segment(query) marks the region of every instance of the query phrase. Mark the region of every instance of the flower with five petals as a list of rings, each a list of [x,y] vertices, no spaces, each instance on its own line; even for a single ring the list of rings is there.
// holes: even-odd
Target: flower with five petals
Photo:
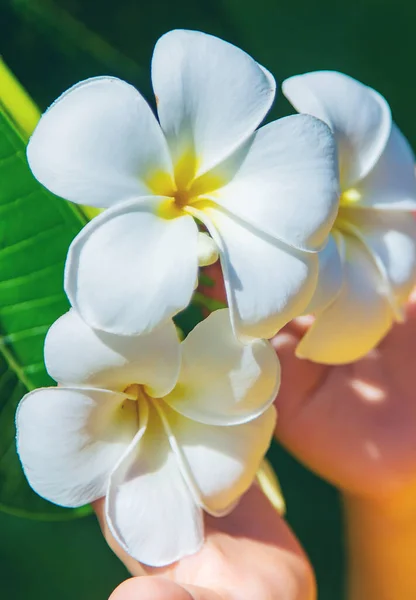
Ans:
[[[326,122],[332,128],[338,148],[341,190],[340,207],[327,247],[320,253],[320,273],[316,292],[307,311],[315,313],[315,321],[298,346],[297,355],[319,362],[333,364],[350,362],[363,356],[377,344],[388,331],[395,320],[401,320],[404,305],[415,283],[416,273],[416,225],[412,211],[416,211],[416,184],[413,154],[406,140],[392,120],[390,109],[385,99],[376,91],[341,73],[321,71],[288,78],[283,84],[284,94],[298,111],[316,116]]]
[[[255,131],[273,104],[276,83],[271,75],[243,51],[213,36],[191,31],[171,31],[157,42],[152,59],[152,80],[157,104],[158,122],[146,101],[132,86],[116,78],[100,77],[84,81],[64,93],[43,116],[28,145],[28,160],[33,173],[44,186],[69,201],[108,209],[85,227],[71,245],[66,265],[65,289],[73,307],[95,329],[123,335],[143,334],[188,306],[198,275],[198,267],[215,261],[219,251],[234,329],[241,337],[269,337],[307,306],[315,287],[318,270],[317,252],[325,243],[337,210],[338,194],[337,163],[333,137],[327,125],[311,116],[298,115],[275,121]],[[197,232],[202,222],[211,237]]]
[[[72,309],[51,327],[45,342],[45,361],[50,374],[62,387],[38,389],[25,396],[17,411],[17,447],[24,471],[33,489],[48,500],[74,508],[106,496],[106,517],[112,533],[123,548],[138,561],[155,566],[168,564],[199,549],[203,541],[202,509],[216,516],[228,513],[251,484],[270,442],[275,424],[275,410],[272,404],[280,382],[280,363],[269,342],[258,340],[246,345],[236,340],[231,327],[228,309],[214,313],[199,325],[180,344],[173,321],[169,321],[144,336],[122,336],[94,331]]]

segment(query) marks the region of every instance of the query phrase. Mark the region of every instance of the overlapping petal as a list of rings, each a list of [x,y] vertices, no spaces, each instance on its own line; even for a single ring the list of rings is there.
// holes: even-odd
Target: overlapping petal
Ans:
[[[188,304],[192,295],[197,275],[197,246],[198,232],[196,224],[190,216],[174,218],[163,218],[157,214],[158,207],[157,200],[143,199],[139,202],[128,202],[107,211],[90,222],[73,241],[68,254],[65,273],[65,289],[72,305],[87,323],[97,329],[120,335],[144,334],[169,319]]]
[[[406,139],[394,123],[388,142],[383,152],[375,166],[357,186],[358,198],[357,207],[372,207],[378,209],[402,211],[416,211],[416,203],[415,157]]]
[[[218,38],[195,31],[174,30],[166,34],[159,39],[155,47],[152,63],[152,81],[158,105],[158,113],[162,128],[165,133],[175,164],[190,154],[195,156],[195,174],[199,175],[212,167],[231,153],[256,129],[267,113],[274,99],[276,85],[273,77],[242,50]]]
[[[79,83],[63,94],[42,117],[28,145],[27,153],[29,164],[36,178],[53,193],[73,202],[100,207],[107,207],[149,193],[148,181],[152,174],[160,172],[172,173],[171,159],[165,139],[159,125],[148,104],[135,88],[119,79],[108,77],[97,77]]]
[[[319,265],[319,274],[315,292],[308,306],[304,312],[307,314],[320,312],[328,306],[336,297],[341,289],[343,281],[343,268],[341,255],[344,254],[343,248],[344,244],[342,235],[335,231],[329,236],[327,246],[318,253]]]
[[[203,525],[201,509],[197,506],[183,477],[177,460],[171,449],[159,417],[154,407],[149,406],[149,420],[144,435],[138,434],[138,438],[113,472],[106,501],[106,516],[113,534],[122,547],[138,561],[153,566],[163,566],[195,552],[200,548],[203,542]]]
[[[342,209],[341,215],[349,220],[356,236],[365,244],[372,254],[381,272],[386,278],[398,307],[406,301],[416,282],[416,221],[414,215],[407,212],[362,209],[356,210],[352,209]]]
[[[270,338],[291,319],[302,313],[308,304],[314,291],[318,274],[318,259],[316,254],[297,251],[251,229],[218,207],[208,205],[200,215],[220,249],[220,255],[225,284],[233,325],[238,336],[245,340],[255,338]]]
[[[253,481],[257,470],[269,446],[276,423],[276,411],[272,405],[259,417],[245,424],[227,427],[216,426],[193,422],[164,405],[163,410],[172,447],[192,488],[202,506],[210,513],[218,516],[223,515],[230,511],[243,493],[249,488]]]
[[[300,249],[317,250],[325,243],[337,213],[339,193],[336,146],[331,132],[326,124],[308,115],[294,115],[273,122],[263,127],[231,158],[215,170],[216,174],[229,183],[209,197],[232,213],[273,238]]]
[[[374,90],[339,72],[317,71],[289,78],[283,82],[283,93],[299,112],[310,114],[321,119],[329,125],[333,131],[338,145],[341,183],[342,189],[348,189],[368,174],[377,162],[385,147],[390,135],[391,125],[391,115],[389,107],[384,98]]]
[[[228,309],[216,311],[194,328],[181,345],[182,351],[182,364],[178,384],[165,399],[173,409],[193,420],[212,425],[232,425],[245,422],[258,416],[265,411],[275,398],[280,382],[280,365],[273,347],[265,340],[255,340],[252,344],[244,345],[237,341],[233,333]]]
[[[26,395],[19,405],[16,418],[17,428],[17,448],[26,476],[34,490],[43,497],[55,503],[70,507],[82,506],[99,498],[105,494],[111,472],[134,438],[137,431],[136,409],[133,403],[125,402],[125,395],[101,389],[48,388],[37,390]]]
[[[146,335],[140,336],[119,336],[93,330],[79,317],[75,311],[71,310],[56,321],[49,331],[45,341],[45,361],[48,372],[56,381],[64,385],[86,385],[118,391],[122,391],[134,382],[146,386],[148,393],[157,397],[162,396],[171,391],[177,381],[180,365],[180,345],[175,326],[171,320]]]
[[[377,345],[391,327],[393,320],[393,313],[388,297],[388,291],[384,282],[371,255],[361,242],[349,236],[345,236],[345,258],[342,288],[334,302],[318,315],[310,329],[302,339],[297,348],[297,356],[326,364],[339,364],[351,362],[360,358]]]

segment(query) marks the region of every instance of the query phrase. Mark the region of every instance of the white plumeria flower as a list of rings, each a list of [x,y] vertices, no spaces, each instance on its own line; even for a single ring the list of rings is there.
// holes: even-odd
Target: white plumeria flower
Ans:
[[[392,120],[390,109],[385,99],[376,91],[341,73],[322,71],[292,77],[283,83],[284,94],[297,110],[320,118],[331,127],[337,143],[339,159],[341,188],[340,209],[327,246],[320,254],[320,274],[316,293],[308,310],[316,315],[314,323],[297,348],[297,355],[322,363],[334,364],[350,362],[363,356],[377,344],[389,330],[394,321],[402,319],[403,307],[415,282],[416,272],[416,226],[412,211],[416,211],[416,185],[413,154],[406,140]]]
[[[65,93],[44,114],[28,146],[28,160],[33,173],[44,186],[69,201],[109,209],[86,226],[71,245],[66,265],[65,289],[73,307],[93,328],[128,336],[149,331],[188,305],[198,276],[198,265],[211,264],[220,254],[234,329],[243,337],[270,337],[308,304],[315,287],[318,270],[317,252],[325,243],[337,210],[338,192],[336,152],[332,134],[323,122],[301,114],[276,121],[255,131],[271,107],[275,93],[275,80],[245,52],[215,37],[192,31],[171,31],[157,41],[152,60],[152,76],[159,122],[142,96],[130,85],[115,78],[101,77],[82,82]],[[204,223],[211,237],[199,235],[196,220]]]
[[[259,340],[247,345],[237,341],[233,333],[227,308],[212,314],[194,329],[181,344],[178,339],[174,324],[170,321],[142,337],[128,337],[94,331],[72,310],[57,321],[49,331],[45,344],[45,360],[49,374],[64,386],[35,390],[24,397],[17,411],[17,446],[25,473],[34,490],[49,501],[75,508],[106,496],[106,517],[112,533],[123,548],[138,561],[155,566],[167,564],[197,551],[203,542],[203,509],[217,517],[229,512],[251,484],[270,442],[275,424],[275,410],[272,404],[280,384],[280,364],[270,342]]]

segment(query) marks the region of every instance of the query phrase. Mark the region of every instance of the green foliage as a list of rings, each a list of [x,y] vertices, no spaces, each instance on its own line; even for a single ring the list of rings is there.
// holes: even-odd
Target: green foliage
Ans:
[[[97,521],[93,515],[86,518],[60,522],[49,522],[17,518],[0,512],[0,570],[1,584],[0,599],[5,600],[106,600],[118,584],[128,577],[128,573],[108,547],[99,529]]]
[[[79,511],[68,511],[42,500],[29,487],[22,472],[15,448],[14,414],[19,400],[29,390],[53,383],[46,372],[43,361],[43,342],[47,330],[54,320],[67,310],[68,305],[62,286],[62,274],[68,245],[86,220],[75,207],[59,200],[44,190],[32,176],[25,158],[25,142],[5,112],[1,109],[0,114],[0,467],[0,508],[13,513],[54,519],[70,517],[85,513],[87,509]]]

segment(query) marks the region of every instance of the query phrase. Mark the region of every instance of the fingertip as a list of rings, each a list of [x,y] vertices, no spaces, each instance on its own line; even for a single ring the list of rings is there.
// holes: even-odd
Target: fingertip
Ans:
[[[293,333],[296,334],[299,339],[305,335],[315,320],[315,316],[310,314],[307,315],[303,315],[295,318],[287,325]]]
[[[224,600],[214,592],[198,587],[189,585],[184,587],[168,579],[157,576],[151,576],[147,577],[137,577],[129,579],[116,588],[108,600]]]
[[[406,314],[408,318],[413,318],[416,314],[416,287],[414,287],[408,299],[407,305],[406,308]]]
[[[161,577],[150,577],[137,577],[129,579],[116,588],[108,600],[193,600],[192,595],[177,584]]]
[[[275,402],[278,412],[277,433],[284,431],[287,423],[286,416],[292,423],[292,417],[312,391],[316,389],[325,376],[328,370],[328,366],[302,359],[297,356],[296,352],[299,342],[309,326],[311,321],[308,316],[293,321],[280,331],[271,341],[281,363],[282,377],[280,389]]]

